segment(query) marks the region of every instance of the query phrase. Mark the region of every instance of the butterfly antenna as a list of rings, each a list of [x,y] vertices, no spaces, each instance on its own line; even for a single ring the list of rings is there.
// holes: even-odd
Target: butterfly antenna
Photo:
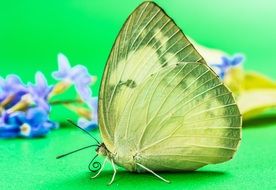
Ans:
[[[72,154],[79,151],[92,147],[98,147],[98,145],[88,145],[90,146],[86,146],[73,151],[69,152],[68,153],[57,156],[56,159],[59,159],[71,154]]]
[[[87,134],[96,141],[98,145],[102,144],[94,137],[86,130],[79,126],[71,120],[69,119],[67,119],[68,122],[80,129]]]

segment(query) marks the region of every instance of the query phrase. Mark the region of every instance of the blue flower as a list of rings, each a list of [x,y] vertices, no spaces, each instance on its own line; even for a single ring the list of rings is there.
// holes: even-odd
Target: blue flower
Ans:
[[[66,56],[60,53],[59,55],[58,53],[58,60],[59,70],[54,72],[53,72],[52,76],[57,80],[61,80],[70,83],[74,85],[81,98],[85,101],[91,97],[92,93],[91,89],[90,88],[90,84],[93,82],[92,77],[89,73],[87,69],[87,68],[82,65],[77,65],[73,67],[71,67],[69,61]]]
[[[217,64],[210,64],[210,66],[214,69],[221,79],[224,79],[225,75],[230,68],[240,65],[244,60],[244,56],[237,54],[232,57],[222,56],[221,59],[221,63]]]
[[[17,119],[18,113],[14,114],[8,114],[4,111],[3,111],[0,116],[0,138],[8,138],[17,137],[20,131],[20,130],[17,124]]]
[[[1,103],[5,102],[5,108],[7,109],[13,106],[18,102],[21,100],[22,96],[26,94],[28,91],[25,85],[24,85],[19,77],[15,75],[9,75],[5,78],[7,79],[4,79],[0,77],[0,103],[3,102]]]
[[[80,118],[78,121],[78,125],[87,130],[91,130],[97,128],[98,126],[98,117],[97,113],[98,107],[98,97],[95,97],[91,98],[87,101],[86,102],[89,108],[91,113],[90,118],[89,120],[85,118]]]
[[[48,100],[48,97],[53,88],[53,86],[49,86],[45,77],[42,72],[37,72],[35,76],[36,82],[36,84],[33,84],[29,83],[28,88],[31,95],[32,100],[34,101],[36,105],[42,108],[48,112],[49,112],[50,108]]]
[[[46,135],[50,130],[58,127],[57,123],[53,122],[49,120],[47,112],[44,110],[38,107],[36,108],[32,108],[27,111],[25,115],[19,123],[20,129],[20,136],[25,137],[37,137]]]
[[[5,112],[1,114],[0,119],[0,137],[3,138],[7,138],[18,137],[18,136],[30,138],[33,137],[38,137],[46,135],[51,129],[56,128],[58,127],[57,123],[55,123],[49,120],[47,112],[45,110],[38,107],[34,107],[36,108],[31,108],[26,111],[27,112],[19,111],[9,114],[5,113]]]

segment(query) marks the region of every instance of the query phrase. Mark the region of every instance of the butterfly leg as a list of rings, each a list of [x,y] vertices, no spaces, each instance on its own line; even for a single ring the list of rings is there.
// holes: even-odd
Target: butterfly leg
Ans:
[[[108,158],[109,157],[106,157],[103,163],[103,164],[100,169],[97,173],[97,174],[91,177],[92,178],[94,179],[95,178],[101,173],[105,165]]]
[[[107,184],[110,185],[113,183],[113,182],[115,178],[117,170],[116,171],[116,167],[113,160],[111,158],[111,163],[114,171],[111,181]]]
[[[167,180],[157,174],[153,171],[139,163],[136,163],[137,165],[149,172],[156,176],[158,178],[167,183],[169,183],[171,182]]]

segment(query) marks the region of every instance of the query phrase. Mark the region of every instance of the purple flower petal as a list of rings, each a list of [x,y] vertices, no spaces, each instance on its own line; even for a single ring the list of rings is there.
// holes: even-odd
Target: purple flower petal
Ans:
[[[86,102],[90,109],[96,111],[97,113],[98,105],[98,97],[91,97],[93,98],[89,98],[91,99]]]
[[[214,69],[221,79],[224,79],[225,75],[230,68],[233,67],[237,66],[241,64],[242,64],[243,60],[244,60],[244,56],[240,55],[241,54],[237,54],[232,57],[224,56],[221,57],[221,63],[214,63],[209,65]]]
[[[58,127],[57,123],[54,122],[49,120],[48,115],[45,111],[39,107],[35,107],[29,109],[25,112],[20,111],[9,114],[2,112],[2,114],[0,117],[0,137],[5,138],[9,138],[21,136],[22,137],[27,137],[27,138],[43,136],[47,134],[50,130]]]
[[[78,65],[71,67],[68,60],[63,54],[59,54],[58,57],[59,66],[59,70],[53,73],[54,78],[58,80],[63,80],[70,81],[70,83],[74,84],[75,87],[81,98],[85,101],[92,96],[92,92],[90,88],[90,84],[92,83],[92,77],[89,73],[87,69],[87,68],[82,65]]]
[[[71,67],[68,59],[64,54],[60,53],[58,55],[58,66],[59,70],[54,72],[53,73],[52,75],[55,79],[60,80],[64,79],[68,77],[69,77],[68,74],[70,71]]]
[[[60,125],[56,122],[52,122],[54,121],[47,120],[47,121],[43,123],[43,127],[49,129],[49,130],[58,128],[59,126]]]
[[[37,105],[41,107],[47,111],[49,111],[50,107],[48,101],[48,97],[53,88],[53,86],[48,86],[48,83],[46,79],[42,73],[41,72],[37,72],[36,75],[36,84],[34,85],[30,83],[29,84],[29,93],[31,94],[32,98],[36,104]]]
[[[26,87],[21,81],[19,77],[15,75],[9,75],[5,78],[7,79],[0,78],[0,101],[2,101],[8,98],[12,97],[12,98],[6,106],[5,104],[5,108],[7,109],[11,107],[21,100],[21,97],[27,93],[28,91]]]
[[[46,112],[42,109],[38,107],[34,107],[36,108],[30,108],[27,113],[26,115],[26,119],[28,123],[30,123],[34,126],[40,125],[42,123],[46,122],[48,120],[48,116]]]
[[[91,89],[89,87],[80,85],[77,85],[75,86],[78,93],[83,101],[87,101],[91,97],[92,93]]]
[[[71,67],[68,59],[64,54],[60,53],[59,52],[58,57],[59,70],[63,70],[68,71]]]
[[[234,66],[241,64],[244,60],[244,56],[239,54],[238,54],[234,56],[232,60],[231,65]]]
[[[78,125],[82,128],[86,130],[92,130],[98,127],[97,121],[93,120],[90,121],[83,118],[80,118],[78,121]]]
[[[80,65],[75,65],[77,66],[72,67],[70,73],[70,78],[72,81],[76,81],[77,79],[81,78],[86,75],[88,75],[88,71],[87,70],[84,66]]]
[[[231,64],[231,59],[230,58],[226,56],[222,56],[221,59],[222,61],[220,65],[225,68],[230,66]]]

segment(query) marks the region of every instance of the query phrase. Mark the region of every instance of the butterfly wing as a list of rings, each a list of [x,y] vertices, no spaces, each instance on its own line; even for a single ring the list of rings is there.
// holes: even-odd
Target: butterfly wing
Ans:
[[[194,170],[207,164],[223,162],[231,159],[236,150],[241,138],[241,115],[232,94],[219,79],[215,73],[205,64],[195,63],[179,63],[181,64],[170,66],[164,68],[147,78],[140,86],[136,88],[123,113],[115,132],[115,145],[118,149],[118,153],[122,155],[120,159],[124,159],[124,154],[133,156],[137,162],[155,171],[162,170]],[[123,166],[124,162],[120,162]]]
[[[145,2],[140,5],[129,17],[122,28],[114,44],[107,63],[104,73],[99,96],[99,120],[101,135],[105,144],[110,151],[114,151],[114,132],[118,125],[118,123],[129,99],[133,94],[135,88],[142,84],[144,80],[161,69],[175,64],[180,61],[185,62],[195,62],[206,63],[194,48],[171,18],[166,15],[164,11],[153,2]]]

